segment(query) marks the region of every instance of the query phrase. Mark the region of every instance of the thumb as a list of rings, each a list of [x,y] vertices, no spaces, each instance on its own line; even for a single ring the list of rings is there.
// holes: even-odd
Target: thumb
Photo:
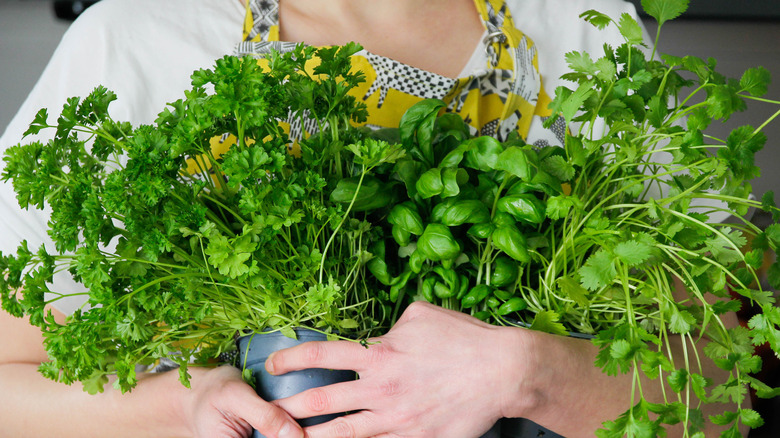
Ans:
[[[247,422],[255,429],[268,438],[303,438],[304,434],[302,429],[294,419],[285,411],[279,407],[264,400],[255,394],[251,387],[247,386],[246,391],[242,391],[232,399],[234,404],[231,409],[234,413]]]

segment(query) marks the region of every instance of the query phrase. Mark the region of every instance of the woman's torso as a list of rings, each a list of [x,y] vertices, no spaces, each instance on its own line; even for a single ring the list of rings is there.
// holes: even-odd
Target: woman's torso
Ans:
[[[353,57],[353,66],[366,74],[367,81],[352,92],[368,105],[369,117],[367,125],[374,127],[396,127],[405,110],[421,100],[432,98],[444,100],[447,104],[446,110],[461,115],[471,128],[474,135],[488,135],[504,140],[514,131],[535,144],[562,144],[563,129],[560,125],[551,130],[535,130],[533,138],[527,137],[533,125],[540,126],[542,119],[549,116],[549,99],[544,91],[537,65],[537,51],[531,39],[515,27],[508,7],[503,0],[470,0],[466,3],[458,2],[463,10],[454,14],[452,33],[458,34],[458,22],[468,29],[462,44],[467,44],[449,66],[431,71],[364,49]],[[280,29],[280,3],[276,1],[249,0],[245,42],[237,47],[237,55],[262,55],[272,50],[285,51],[295,47],[295,42],[280,42],[280,36],[290,35],[294,38],[307,34]],[[346,42],[350,35],[345,32],[337,32],[329,37],[315,38],[316,42]],[[447,43],[446,36],[443,40],[417,45],[425,48],[427,53],[434,53]],[[371,46],[390,54],[396,50],[393,44],[379,44],[374,41]],[[307,18],[290,18],[289,23],[305,23]],[[451,77],[440,73],[457,70],[461,72]],[[475,23],[470,23],[467,13],[471,13]],[[474,41],[472,37],[478,33],[480,37]],[[411,23],[412,28],[419,23]]]

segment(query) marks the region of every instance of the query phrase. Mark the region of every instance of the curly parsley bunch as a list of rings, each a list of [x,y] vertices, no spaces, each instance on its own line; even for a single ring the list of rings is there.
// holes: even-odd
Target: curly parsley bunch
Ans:
[[[360,45],[316,49],[301,46],[286,54],[274,53],[265,59],[267,73],[254,58],[224,57],[213,68],[193,73],[191,90],[161,113],[153,125],[136,127],[112,119],[107,109],[116,96],[101,86],[85,99],[71,98],[54,125],[48,124],[46,110],[39,112],[26,135],[55,128],[53,140],[15,146],[6,153],[3,180],[12,180],[21,207],[51,208],[50,234],[57,247],[31,250],[22,242],[16,255],[1,255],[2,307],[16,316],[27,315],[43,330],[50,359],[40,368],[47,377],[66,383],[82,381],[89,392],[101,391],[110,373],[117,376],[116,386],[126,392],[136,384],[135,366],[168,357],[179,363],[182,383],[188,383],[187,364],[194,360],[207,361],[234,347],[234,336],[242,331],[280,330],[294,337],[293,327],[305,326],[333,335],[340,333],[357,339],[389,324],[386,295],[366,270],[369,244],[379,232],[367,218],[393,201],[375,174],[403,155],[399,146],[370,138],[351,124],[365,120],[367,110],[347,92],[363,80],[362,72],[350,72],[350,58]],[[60,292],[49,287],[54,271],[66,270],[83,285],[88,303],[61,325],[44,315],[44,306],[58,299]],[[288,135],[289,122],[318,127],[294,142]],[[299,157],[288,150],[295,143]]]

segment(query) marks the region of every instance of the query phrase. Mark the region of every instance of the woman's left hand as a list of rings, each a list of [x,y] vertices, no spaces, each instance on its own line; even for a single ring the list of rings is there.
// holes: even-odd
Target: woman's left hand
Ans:
[[[519,393],[516,378],[504,378],[511,362],[504,357],[510,351],[523,351],[509,331],[513,330],[489,325],[464,314],[447,310],[425,303],[413,303],[387,334],[371,341],[368,347],[349,341],[311,342],[275,353],[268,359],[266,366],[273,375],[307,368],[350,369],[359,373],[359,380],[312,389],[291,397],[274,402],[297,419],[330,413],[355,412],[327,423],[305,429],[308,437],[358,437],[381,436],[427,437],[436,436],[473,438],[487,431],[505,412],[506,399]]]

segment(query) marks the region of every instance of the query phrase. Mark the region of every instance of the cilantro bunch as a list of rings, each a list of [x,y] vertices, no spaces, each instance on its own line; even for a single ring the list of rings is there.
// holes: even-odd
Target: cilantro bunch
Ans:
[[[643,50],[641,28],[626,14],[617,21],[591,10],[582,17],[599,28],[615,24],[627,43],[615,48],[605,47],[603,56],[593,61],[587,53],[571,52],[566,57],[573,72],[564,76],[578,85],[575,89],[559,88],[551,108],[574,127],[565,140],[565,164],[572,169],[569,194],[552,199],[568,208],[555,227],[561,227],[539,283],[544,287],[524,291],[530,308],[551,311],[572,329],[593,334],[601,350],[597,362],[607,373],[630,372],[635,376],[634,407],[614,422],[607,423],[600,436],[641,436],[661,433],[661,424],[685,423],[687,433],[695,436],[706,421],[729,426],[722,436],[737,436],[740,423],[755,428],[763,423],[758,413],[743,406],[749,386],[761,397],[775,397],[778,392],[749,375],[762,369],[753,347],[766,343],[780,354],[778,309],[772,291],[763,289],[758,273],[766,254],[773,256],[777,250],[778,211],[769,192],[761,201],[752,199],[750,180],[760,175],[754,156],[767,142],[761,127],[744,126],[734,129],[725,140],[707,135],[707,126],[745,108],[747,100],[763,100],[771,75],[762,67],[748,69],[738,81],[717,73],[715,60],[661,55],[659,59]],[[642,1],[647,12],[658,20],[659,35],[664,22],[684,12],[688,1]],[[638,374],[665,380],[674,393],[666,394],[666,403],[655,405],[644,400]],[[761,309],[745,327],[726,328],[720,316],[741,309],[740,297]],[[726,382],[715,386],[701,373],[701,362],[710,361],[731,374]],[[706,419],[701,414],[700,403],[735,402],[737,411]],[[772,214],[775,224],[763,231],[749,221],[751,212],[760,209]],[[673,357],[669,337],[680,336],[685,357]],[[770,286],[778,289],[780,266],[776,261],[769,269]],[[703,346],[705,358],[698,355],[696,345]]]
[[[330,334],[359,338],[387,326],[390,312],[373,277],[366,274],[367,248],[379,232],[367,218],[393,201],[373,174],[404,154],[399,146],[370,138],[351,124],[365,120],[366,108],[347,92],[364,79],[362,73],[351,71],[350,58],[361,46],[354,45],[317,49],[300,46],[286,54],[274,53],[265,59],[226,57],[192,75],[193,88],[162,112],[153,125],[136,127],[111,119],[108,108],[116,96],[101,86],[84,99],[70,98],[54,125],[48,123],[46,110],[39,112],[26,135],[49,129],[57,130],[50,141],[17,145],[6,152],[3,179],[12,181],[21,207],[51,208],[50,235],[57,248],[30,249],[24,241],[15,255],[0,256],[2,308],[17,316],[26,315],[42,329],[50,361],[40,366],[43,375],[64,383],[81,381],[89,392],[101,391],[110,374],[117,375],[115,386],[126,392],[136,384],[135,367],[169,357],[179,364],[182,383],[188,384],[187,365],[194,361],[208,361],[233,348],[237,333],[279,330],[293,337],[293,327],[305,326]],[[44,314],[44,306],[65,295],[50,286],[54,272],[66,270],[83,285],[87,303],[60,325]],[[304,126],[299,139],[290,139],[290,125]],[[226,142],[221,154],[215,143]],[[258,62],[267,64],[267,74]]]

